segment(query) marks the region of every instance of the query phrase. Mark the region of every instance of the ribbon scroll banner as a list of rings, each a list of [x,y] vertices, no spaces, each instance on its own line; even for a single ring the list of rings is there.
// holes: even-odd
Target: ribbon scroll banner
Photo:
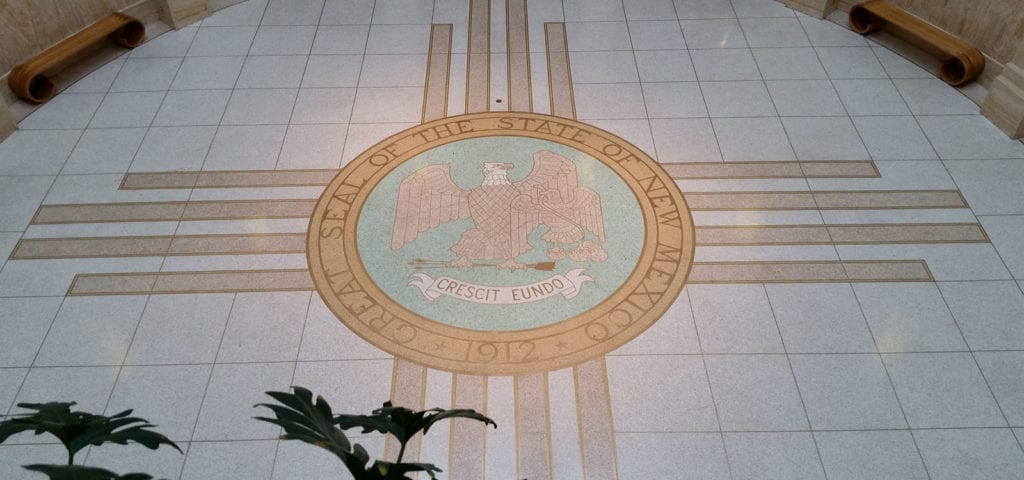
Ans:
[[[559,294],[568,299],[574,298],[579,292],[583,283],[594,280],[583,273],[584,269],[574,269],[563,274],[559,274],[531,284],[516,286],[488,286],[475,284],[444,276],[435,279],[423,273],[413,273],[409,284],[418,288],[425,298],[432,302],[443,295],[468,302],[493,305],[510,305],[534,302]]]

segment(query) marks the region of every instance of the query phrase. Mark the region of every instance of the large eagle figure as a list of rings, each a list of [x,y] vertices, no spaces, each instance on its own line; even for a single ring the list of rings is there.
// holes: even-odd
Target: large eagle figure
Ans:
[[[475,226],[464,232],[459,240],[451,249],[458,259],[446,264],[453,267],[468,267],[479,265],[476,261],[499,261],[495,266],[512,270],[526,267],[515,259],[532,248],[528,240],[532,232],[542,225],[548,228],[541,238],[549,244],[548,259],[557,260],[566,257],[565,244],[570,244],[568,256],[577,261],[603,261],[608,257],[603,247],[605,233],[600,196],[592,190],[578,185],[576,168],[573,161],[549,151],[541,151],[534,154],[533,170],[523,181],[510,182],[508,172],[514,165],[507,163],[484,163],[482,185],[465,191],[452,181],[449,164],[435,164],[417,170],[402,181],[399,190],[391,246],[396,251],[416,239],[419,234],[446,222],[470,218]],[[586,238],[588,232],[596,239],[596,243]]]

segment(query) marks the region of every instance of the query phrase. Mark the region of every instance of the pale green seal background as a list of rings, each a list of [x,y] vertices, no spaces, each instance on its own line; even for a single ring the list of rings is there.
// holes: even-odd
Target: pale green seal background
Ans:
[[[371,278],[382,291],[398,304],[428,319],[460,328],[489,331],[521,330],[549,325],[584,312],[597,305],[619,288],[634,269],[640,256],[645,229],[639,204],[629,187],[610,169],[594,158],[570,147],[544,140],[530,138],[494,136],[456,141],[428,150],[405,162],[377,184],[364,205],[357,226],[357,245],[360,258]],[[422,233],[412,242],[395,251],[390,247],[399,185],[409,174],[427,165],[449,163],[453,181],[466,191],[481,185],[483,162],[507,162],[515,165],[508,177],[513,182],[520,181],[531,172],[533,153],[547,149],[575,162],[579,185],[593,190],[600,195],[605,224],[607,260],[603,262],[575,262],[567,257],[558,261],[554,271],[521,270],[513,272],[486,267],[467,269],[442,268],[415,270],[408,264],[412,259],[455,260],[455,255],[450,250],[464,231],[473,227],[471,219],[452,221]],[[531,303],[512,305],[486,305],[444,296],[432,302],[426,299],[417,288],[408,284],[412,273],[424,273],[434,278],[446,276],[481,285],[498,286],[525,285],[581,267],[595,281],[585,283],[577,296],[570,301],[559,295]],[[547,228],[541,225],[530,237],[532,249],[516,258],[523,263],[547,262],[547,244],[539,238]],[[596,240],[589,232],[587,239]]]

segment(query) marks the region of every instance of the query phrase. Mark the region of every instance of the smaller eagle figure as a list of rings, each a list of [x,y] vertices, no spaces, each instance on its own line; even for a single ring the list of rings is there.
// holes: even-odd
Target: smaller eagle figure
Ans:
[[[529,236],[542,225],[548,228],[540,237],[549,244],[547,255],[550,260],[563,259],[567,255],[574,260],[599,262],[608,259],[603,247],[605,232],[600,196],[592,190],[578,185],[576,166],[569,159],[549,151],[541,151],[534,154],[533,169],[525,179],[516,183],[509,180],[508,173],[515,165],[508,163],[488,162],[483,164],[483,180],[480,186],[466,191],[453,182],[448,164],[437,164],[418,169],[400,183],[391,246],[394,251],[415,240],[419,234],[446,222],[469,218],[474,223],[451,248],[457,259],[446,264],[451,267],[464,268],[480,265],[476,261],[497,261],[495,267],[512,270],[526,268],[525,264],[517,262],[516,258],[530,249]],[[588,231],[596,241],[587,240]]]

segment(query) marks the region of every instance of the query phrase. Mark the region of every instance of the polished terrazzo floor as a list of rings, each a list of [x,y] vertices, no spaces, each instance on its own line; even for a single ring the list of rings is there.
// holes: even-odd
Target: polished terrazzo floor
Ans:
[[[0,149],[0,415],[20,412],[14,403],[74,399],[84,410],[110,413],[133,407],[187,452],[103,446],[81,456],[87,464],[175,479],[340,479],[340,462],[310,446],[278,441],[276,428],[251,420],[263,392],[300,384],[323,394],[340,412],[367,412],[395,393],[410,390],[405,372],[423,372],[411,387],[427,407],[450,406],[464,377],[398,360],[349,331],[307,282],[305,244],[309,209],[335,171],[387,136],[446,115],[516,109],[575,118],[623,137],[666,167],[688,201],[697,235],[694,262],[687,286],[659,321],[627,344],[576,368],[559,368],[539,377],[469,376],[463,395],[497,421],[500,428],[457,437],[444,425],[427,435],[418,457],[446,469],[443,478],[668,479],[1024,479],[1024,144],[1009,139],[983,118],[976,104],[903,56],[832,23],[802,16],[771,0],[531,0],[520,15],[504,3],[461,0],[247,0],[188,27],[164,34],[100,67],[27,117]],[[61,447],[21,434],[0,446],[0,479],[31,478],[18,465],[62,460]],[[377,456],[385,452],[383,438],[358,438]],[[529,384],[542,397],[522,398]],[[194,172],[182,177],[144,172]]]

